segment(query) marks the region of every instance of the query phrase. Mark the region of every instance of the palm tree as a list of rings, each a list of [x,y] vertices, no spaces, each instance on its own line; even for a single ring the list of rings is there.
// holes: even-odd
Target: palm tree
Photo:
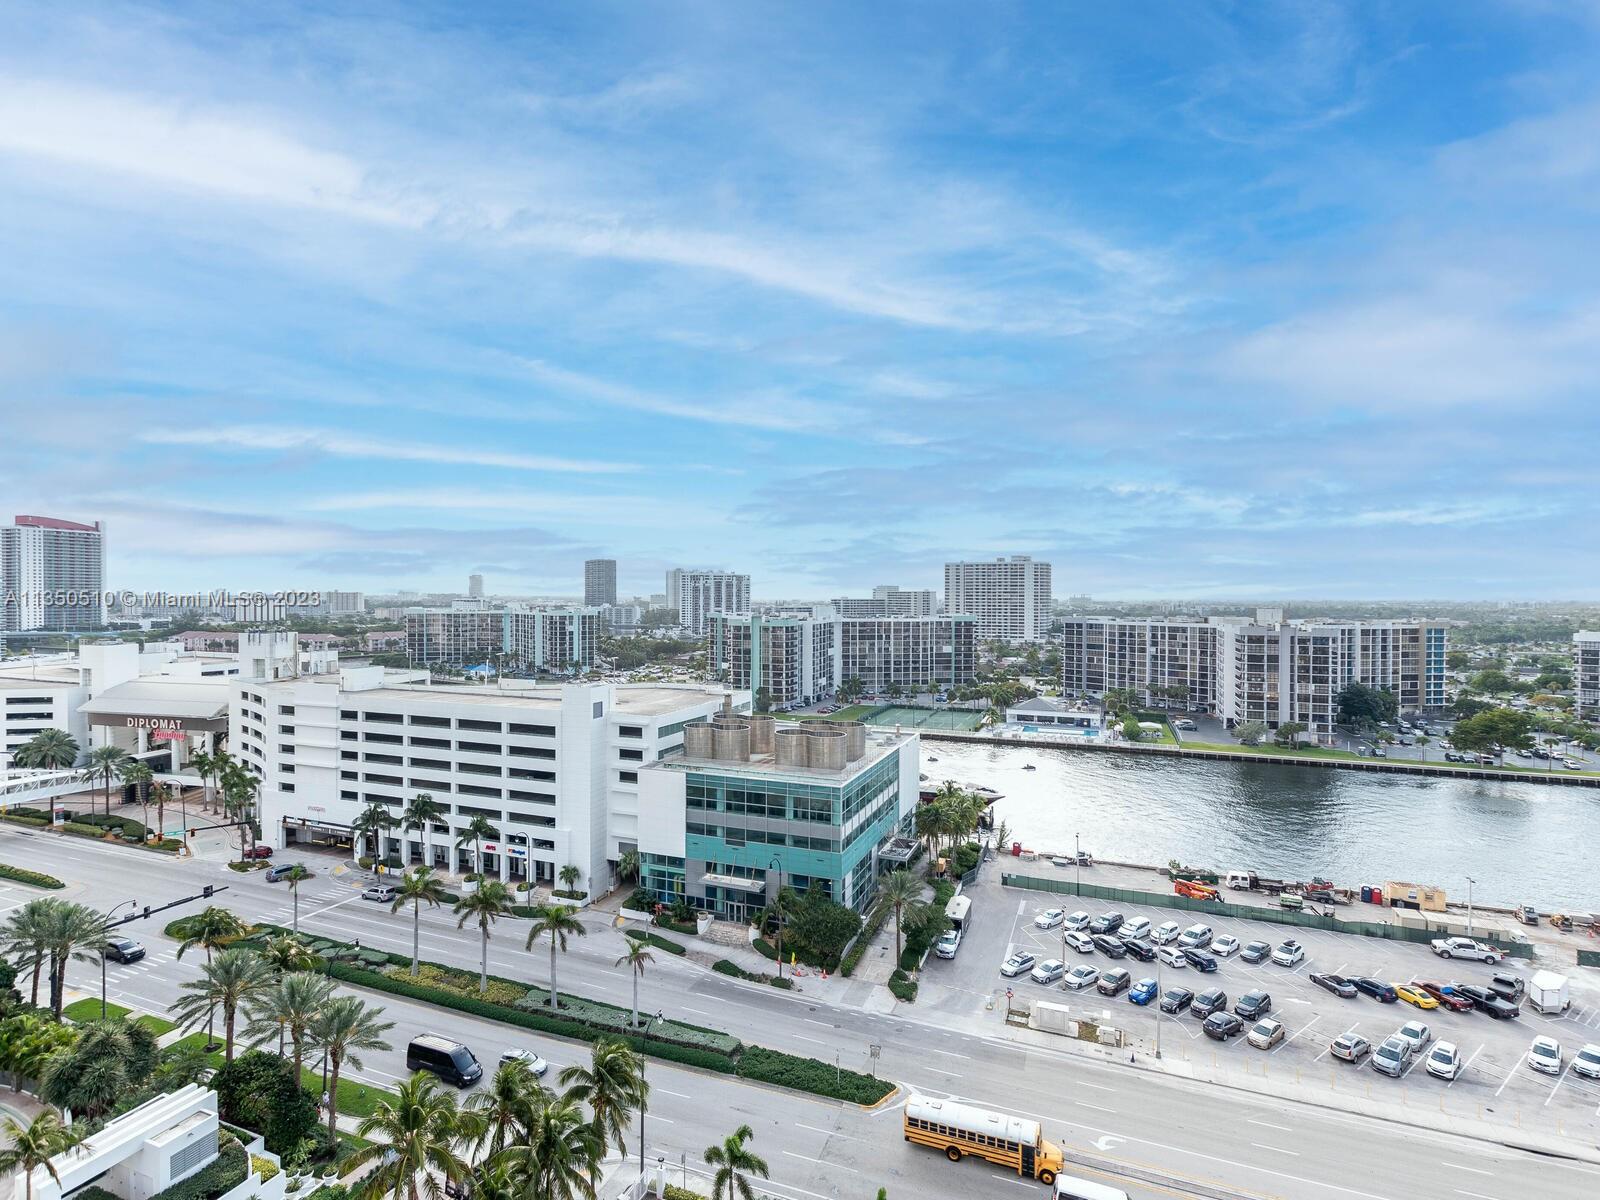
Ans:
[[[616,868],[618,879],[623,882],[632,882],[638,879],[640,871],[640,858],[638,852],[633,849],[620,854]]]
[[[447,806],[437,801],[428,793],[419,793],[405,808],[402,818],[402,824],[405,831],[422,833],[424,864],[431,868],[435,865],[432,851],[432,825],[438,822],[448,814],[449,810]]]
[[[898,965],[903,948],[902,923],[907,916],[915,916],[927,906],[922,898],[924,885],[922,879],[908,870],[890,872],[880,884],[879,903],[892,908],[895,919],[896,949],[895,961]]]
[[[175,957],[181,959],[186,951],[195,946],[199,946],[205,950],[208,964],[212,959],[213,951],[221,949],[245,934],[246,928],[239,918],[226,909],[215,906],[210,906],[185,923],[186,932],[180,943]]]
[[[487,958],[491,925],[501,917],[510,915],[513,907],[512,895],[506,885],[498,881],[485,881],[474,891],[463,896],[455,903],[453,911],[460,916],[458,929],[463,927],[469,918],[475,918],[480,928],[482,958],[480,974],[480,995],[487,992]]]
[[[469,1165],[455,1149],[462,1118],[454,1096],[440,1090],[433,1078],[419,1072],[400,1085],[392,1102],[381,1099],[375,1112],[361,1121],[356,1134],[367,1141],[348,1161],[351,1169],[376,1160],[377,1165],[362,1181],[363,1193],[374,1198],[392,1194],[396,1200],[418,1200],[425,1195],[433,1200],[443,1194],[437,1176],[459,1183],[469,1175]]]
[[[704,1162],[717,1168],[713,1183],[712,1200],[753,1200],[754,1194],[746,1175],[753,1174],[769,1178],[767,1162],[748,1149],[747,1144],[754,1136],[750,1125],[741,1125],[719,1145],[710,1146],[704,1152]]]
[[[482,873],[481,843],[484,838],[497,839],[499,835],[498,830],[490,823],[488,819],[480,814],[475,816],[461,829],[455,844],[458,849],[470,841],[473,846],[473,870],[481,879]]]
[[[539,1082],[525,1062],[518,1059],[501,1061],[488,1087],[474,1094],[467,1102],[467,1113],[472,1119],[472,1133],[478,1149],[487,1146],[487,1155],[492,1158],[507,1146],[524,1139],[535,1110],[553,1098],[553,1094]]]
[[[40,1014],[32,1012],[18,1012],[0,1021],[0,1071],[9,1075],[12,1091],[20,1091],[24,1079],[37,1080],[43,1077],[48,1063],[60,1052],[71,1047],[79,1039],[77,1031],[49,1020]]]
[[[534,1110],[523,1142],[501,1152],[524,1191],[541,1200],[595,1200],[594,1177],[604,1156],[604,1143],[591,1121],[585,1119],[580,1103],[571,1096],[552,1097]]]
[[[9,1173],[20,1168],[24,1172],[25,1200],[33,1200],[33,1172],[41,1167],[58,1186],[61,1180],[52,1160],[81,1143],[87,1135],[88,1129],[77,1124],[65,1125],[56,1113],[45,1110],[25,1126],[13,1117],[7,1117],[0,1129],[0,1138],[8,1147],[0,1153],[0,1172]]]
[[[255,845],[254,807],[259,781],[255,775],[242,767],[232,767],[221,778],[222,798],[224,813],[230,820],[238,823],[240,843],[241,861],[248,861],[247,850]]]
[[[165,839],[165,808],[172,800],[172,789],[166,782],[155,783],[150,793],[157,808],[157,818],[156,837],[158,841]],[[150,833],[147,827],[147,840]]]
[[[535,920],[529,932],[525,948],[530,951],[538,938],[546,936],[550,939],[550,1002],[552,1009],[559,1009],[556,974],[556,951],[566,952],[568,936],[584,936],[588,931],[574,915],[574,910],[571,906],[553,905],[546,909],[545,914]]]
[[[248,1004],[245,1036],[250,1046],[260,1045],[275,1034],[278,1039],[278,1055],[283,1057],[285,1040],[291,1045],[294,1078],[301,1078],[304,1056],[316,1018],[335,992],[335,982],[327,977],[307,971],[295,971],[280,976],[267,988],[251,998]]]
[[[581,874],[580,870],[575,864],[567,864],[561,868],[558,874],[564,888],[569,891],[573,890],[574,886]]]
[[[336,1097],[341,1068],[345,1062],[356,1068],[363,1066],[358,1054],[363,1051],[385,1051],[391,1048],[382,1035],[393,1027],[393,1022],[381,1021],[381,1010],[368,1007],[364,1001],[354,996],[335,996],[324,1004],[310,1025],[310,1037],[326,1054],[329,1072],[328,1094]],[[327,1116],[329,1137],[336,1136],[336,1103],[329,1103]]]
[[[84,782],[92,784],[98,779],[103,785],[106,815],[110,815],[110,783],[130,757],[126,751],[113,745],[105,745],[93,748],[88,755],[81,776]]]
[[[625,1043],[614,1039],[600,1039],[593,1043],[590,1066],[573,1065],[562,1070],[558,1081],[570,1090],[565,1095],[588,1103],[603,1152],[607,1144],[614,1139],[620,1151],[626,1152],[627,1124],[633,1113],[645,1107],[650,1087],[645,1079],[643,1058]]]
[[[420,906],[425,902],[431,906],[438,906],[446,896],[442,882],[430,866],[420,866],[407,872],[401,879],[391,911],[397,911],[409,901],[413,906],[413,956],[411,971],[413,978],[419,975],[420,950]]]
[[[62,902],[53,898],[43,898],[26,902],[20,909],[15,910],[0,933],[6,954],[17,956],[19,964],[30,963],[32,971],[30,1003],[37,1008],[40,981],[48,948],[51,910]]]
[[[303,864],[297,863],[292,865],[288,871],[284,873],[283,877],[288,883],[292,899],[292,931],[298,935],[298,886],[301,881],[311,877],[311,873],[307,871]]]
[[[53,1016],[58,1022],[61,1018],[64,999],[65,978],[70,960],[89,961],[95,960],[105,941],[106,928],[103,914],[85,905],[69,902],[59,902],[51,909],[46,928],[46,946],[50,962],[50,1005]]]
[[[639,983],[647,966],[654,963],[654,957],[641,939],[626,938],[627,946],[624,955],[618,958],[614,965],[619,966],[627,964],[632,975],[632,1006],[631,1027],[638,1028],[639,998]]]
[[[14,757],[16,765],[31,769],[64,769],[72,767],[76,763],[80,750],[79,742],[70,734],[62,729],[47,729],[41,731],[16,750]]]
[[[292,933],[268,938],[261,947],[261,958],[279,975],[312,970],[322,964],[320,957]]]
[[[224,1029],[224,1062],[232,1063],[236,1020],[239,1008],[274,985],[275,976],[270,966],[256,953],[240,948],[224,950],[207,964],[200,979],[187,982],[180,989],[183,994],[172,1007],[172,1014],[184,1028],[195,1028],[205,1021],[209,1024],[216,1009],[221,1007]]]
[[[202,806],[204,810],[211,811],[215,806],[215,788],[221,777],[229,772],[236,765],[227,750],[219,749],[210,753],[203,751],[194,753],[191,757],[191,763],[204,780],[205,788]]]
[[[382,803],[374,801],[368,804],[352,823],[351,828],[353,832],[364,838],[368,836],[372,838],[373,852],[371,858],[374,865],[383,860],[381,838],[384,832],[397,826],[399,822]]]
[[[153,773],[147,762],[131,758],[119,766],[117,773],[118,782],[125,786],[132,785],[135,789],[136,802],[141,805],[143,822],[146,827],[146,839],[148,835],[149,786],[153,780]]]

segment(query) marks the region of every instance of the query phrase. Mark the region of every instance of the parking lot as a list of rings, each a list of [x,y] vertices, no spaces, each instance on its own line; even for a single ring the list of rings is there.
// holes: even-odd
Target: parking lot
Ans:
[[[1215,935],[1278,944],[1292,936],[1304,947],[1306,957],[1292,968],[1219,956],[1215,973],[1078,952],[1063,945],[1063,928],[1036,929],[1034,916],[1052,907],[1098,915],[1114,908],[1105,902],[991,885],[973,889],[974,917],[955,961],[929,960],[925,977],[967,991],[988,990],[1002,998],[1008,986],[1018,1000],[1047,999],[1126,1031],[1135,1053],[1154,1054],[1158,1038],[1163,1059],[1218,1078],[1259,1075],[1333,1088],[1337,1092],[1385,1098],[1410,1104],[1439,1103],[1451,1111],[1545,1123],[1571,1136],[1600,1136],[1600,1083],[1572,1073],[1572,1057],[1585,1043],[1600,1043],[1600,990],[1570,970],[1572,1007],[1563,1017],[1543,1017],[1524,1001],[1519,1019],[1497,1020],[1477,1011],[1422,1010],[1402,1001],[1383,1003],[1363,995],[1343,999],[1309,982],[1312,972],[1370,976],[1395,985],[1417,980],[1485,985],[1496,970],[1527,976],[1537,968],[1515,959],[1494,966],[1438,958],[1427,946],[1137,905],[1114,906],[1128,919],[1212,925]],[[1162,993],[1176,985],[1197,993],[1215,986],[1227,992],[1229,1010],[1246,991],[1264,989],[1272,997],[1272,1015],[1285,1026],[1284,1040],[1269,1049],[1256,1049],[1242,1034],[1223,1043],[1204,1036],[1199,1017],[1160,1014],[1158,1004],[1135,1005],[1124,994],[1114,997],[1033,982],[1027,972],[1011,980],[1000,976],[1000,964],[1012,950],[1101,969],[1125,968],[1135,981],[1156,978]],[[1399,1079],[1331,1057],[1329,1043],[1340,1034],[1357,1033],[1376,1047],[1411,1019],[1426,1023],[1434,1041],[1454,1042],[1466,1067],[1449,1083],[1425,1074],[1425,1052],[1415,1055]],[[1525,1063],[1534,1036],[1552,1035],[1563,1047],[1563,1067],[1560,1076],[1541,1075]]]

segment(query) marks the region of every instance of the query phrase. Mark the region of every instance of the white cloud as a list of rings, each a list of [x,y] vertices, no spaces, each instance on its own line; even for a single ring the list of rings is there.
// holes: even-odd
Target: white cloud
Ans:
[[[468,448],[458,448],[429,443],[396,441],[326,430],[247,426],[233,426],[195,429],[153,429],[139,435],[139,440],[151,444],[207,447],[247,451],[294,452],[341,457],[496,467],[519,470],[582,473],[618,473],[638,469],[634,464],[573,459]]]

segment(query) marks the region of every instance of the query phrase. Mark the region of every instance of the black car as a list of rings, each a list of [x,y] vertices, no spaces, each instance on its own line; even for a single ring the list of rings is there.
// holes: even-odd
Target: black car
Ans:
[[[1226,992],[1219,988],[1211,988],[1201,992],[1192,1000],[1191,1010],[1194,1015],[1204,1018],[1208,1017],[1214,1013],[1226,1010],[1228,1003],[1228,998]]]
[[[1225,1012],[1215,1012],[1208,1016],[1202,1024],[1203,1033],[1212,1039],[1225,1042],[1230,1038],[1244,1031],[1245,1024],[1237,1015]]]
[[[1121,913],[1113,911],[1101,915],[1093,919],[1088,927],[1091,934],[1114,934],[1125,922],[1125,917]]]
[[[1273,948],[1269,943],[1262,941],[1250,941],[1240,951],[1240,960],[1245,963],[1252,964],[1257,964],[1267,961],[1270,957]]]
[[[1453,989],[1454,993],[1470,1000],[1474,1008],[1496,1019],[1511,1019],[1520,1016],[1520,1008],[1489,989],[1472,985],[1456,984]]]
[[[122,963],[131,963],[143,959],[146,954],[145,946],[132,939],[123,936],[113,935],[106,938],[105,946],[105,957],[109,960]]]
[[[1272,999],[1266,991],[1252,990],[1240,998],[1234,1006],[1234,1013],[1245,1021],[1256,1021],[1268,1015],[1272,1010]]]
[[[1127,951],[1120,939],[1110,934],[1094,934],[1091,939],[1097,949],[1109,957],[1115,959],[1120,959],[1126,957]]]
[[[1157,950],[1151,943],[1138,938],[1123,937],[1119,939],[1128,953],[1139,961],[1146,962],[1152,961],[1156,958]]]
[[[1096,985],[1097,991],[1103,995],[1114,997],[1129,989],[1132,981],[1130,973],[1126,970],[1121,968],[1114,968],[1103,972]]]
[[[1398,1001],[1398,994],[1393,986],[1372,977],[1349,977],[1349,982],[1360,993],[1385,1003],[1391,1003]]]
[[[1185,948],[1181,952],[1188,963],[1193,967],[1203,973],[1212,973],[1218,969],[1218,962],[1215,956],[1206,951],[1195,948]]]
[[[1357,996],[1357,989],[1351,981],[1342,976],[1331,973],[1312,973],[1309,977],[1311,982],[1342,998],[1350,998]]]
[[[1185,987],[1171,987],[1162,996],[1159,1003],[1160,1010],[1165,1013],[1172,1014],[1180,1014],[1189,1008],[1194,998],[1194,993]]]

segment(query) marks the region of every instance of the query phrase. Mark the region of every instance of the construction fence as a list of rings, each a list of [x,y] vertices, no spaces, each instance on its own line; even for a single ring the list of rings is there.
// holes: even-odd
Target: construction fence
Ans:
[[[1595,968],[1600,968],[1600,950],[1592,950],[1580,949],[1576,952],[1578,965]]]
[[[1424,944],[1445,934],[1444,929],[1425,929],[1395,924],[1342,919],[1334,914],[1192,899],[1171,893],[1155,893],[1056,879],[1002,873],[1002,885],[1125,903],[1176,909],[1284,925]],[[1533,958],[1533,947],[1525,943],[1506,943],[1487,936],[1475,935],[1479,941],[1494,945],[1509,957]]]

